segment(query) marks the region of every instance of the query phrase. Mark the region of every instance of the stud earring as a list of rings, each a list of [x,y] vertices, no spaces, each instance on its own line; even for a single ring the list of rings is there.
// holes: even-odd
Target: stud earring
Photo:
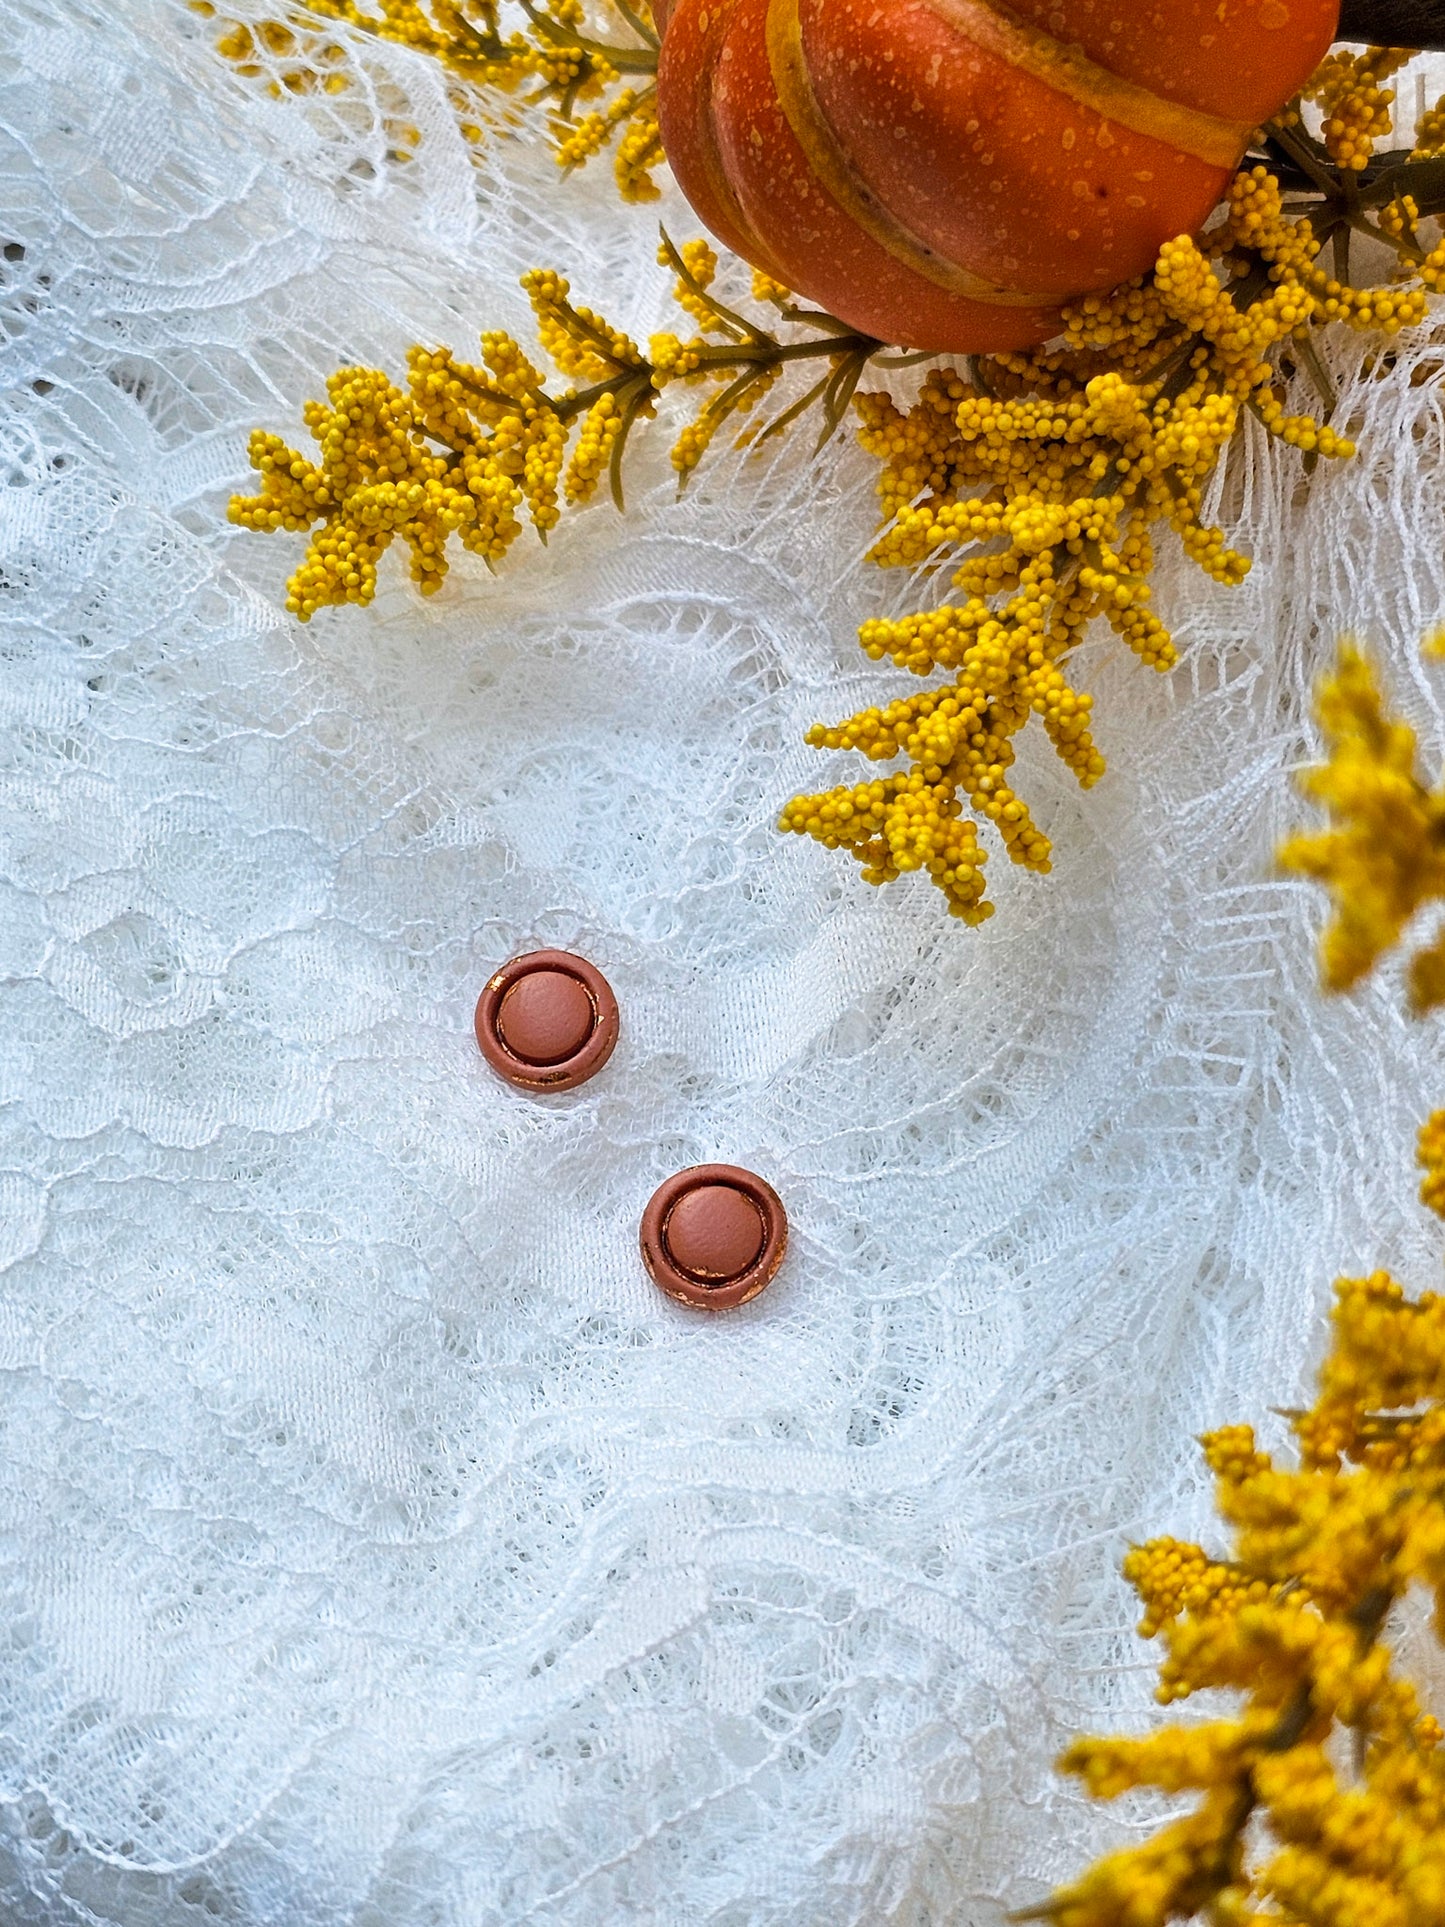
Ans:
[[[660,1289],[679,1302],[712,1312],[734,1308],[756,1297],[771,1282],[783,1260],[788,1236],[786,1212],[775,1190],[756,1174],[728,1164],[694,1166],[673,1175],[657,1190],[644,1211],[639,1234],[644,1267]],[[594,965],[573,953],[545,949],[514,957],[489,979],[476,1005],[475,1032],[482,1055],[497,1074],[518,1089],[536,1093],[571,1090],[597,1074],[609,1060],[619,1035],[619,1009],[612,988]]]
[[[754,1173],[727,1164],[695,1166],[671,1176],[654,1194],[641,1219],[641,1247],[644,1264],[656,1284],[677,1301],[706,1310],[729,1310],[759,1295],[773,1279],[786,1254],[788,1230],[786,1212],[774,1189]]]
[[[476,1037],[483,1056],[494,1071],[517,1088],[535,1092],[571,1090],[597,1074],[609,1060],[619,1035],[619,1012],[615,996],[603,975],[584,958],[556,950],[542,950],[513,958],[491,977],[478,1000],[475,1016]]]

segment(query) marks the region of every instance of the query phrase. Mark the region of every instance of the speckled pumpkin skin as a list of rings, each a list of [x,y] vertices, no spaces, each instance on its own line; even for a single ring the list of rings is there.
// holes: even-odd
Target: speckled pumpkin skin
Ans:
[[[662,142],[682,190],[705,225],[727,246],[860,330],[914,348],[978,353],[1028,347],[1056,332],[1060,302],[1145,272],[1166,240],[1199,227],[1216,205],[1254,130],[1302,85],[1332,43],[1339,0],[1011,0],[1007,8],[993,0],[654,0],[663,38],[658,87]]]

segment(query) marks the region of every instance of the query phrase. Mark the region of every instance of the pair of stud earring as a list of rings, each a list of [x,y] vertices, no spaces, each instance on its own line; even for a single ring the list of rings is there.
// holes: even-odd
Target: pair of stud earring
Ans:
[[[738,1167],[711,1163],[677,1172],[659,1187],[641,1215],[640,1245],[643,1262],[653,1281],[674,1300],[705,1310],[724,1310],[745,1303],[766,1288],[782,1263],[787,1243],[787,1220],[780,1198],[760,1176]],[[588,960],[563,951],[543,950],[514,957],[490,977],[476,1005],[475,1026],[478,1045],[488,1065],[514,1088],[537,1094],[572,1090],[600,1072],[613,1054],[621,1026],[617,999],[605,977]]]

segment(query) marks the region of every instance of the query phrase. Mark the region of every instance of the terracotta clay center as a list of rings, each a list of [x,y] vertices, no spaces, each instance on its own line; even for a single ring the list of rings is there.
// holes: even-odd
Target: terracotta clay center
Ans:
[[[732,1165],[707,1165],[685,1170],[666,1181],[651,1199],[641,1222],[642,1256],[651,1277],[667,1294],[689,1305],[712,1310],[728,1309],[748,1301],[768,1286],[782,1261],[787,1243],[787,1219],[778,1195],[757,1175]]]
[[[491,977],[478,1002],[475,1022],[478,1045],[490,1066],[515,1087],[533,1091],[566,1090],[581,1084],[604,1067],[617,1041],[619,1021],[616,999],[602,974],[586,960],[562,951],[539,951],[514,958]]]
[[[580,980],[559,970],[536,970],[515,981],[503,996],[497,1013],[496,1030],[505,1047],[522,1061],[550,1067],[575,1055],[591,1036],[596,1021],[592,1001]]]

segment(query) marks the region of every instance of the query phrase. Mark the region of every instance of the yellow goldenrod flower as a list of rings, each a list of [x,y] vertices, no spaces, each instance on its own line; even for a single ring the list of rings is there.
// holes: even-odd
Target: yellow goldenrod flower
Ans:
[[[710,245],[696,240],[679,251],[664,237],[661,258],[675,270],[677,301],[702,327],[692,339],[656,334],[647,353],[605,317],[572,301],[568,282],[551,268],[523,275],[545,357],[564,375],[583,385],[549,394],[544,374],[508,334],[484,332],[478,366],[459,361],[448,348],[411,348],[405,392],[375,369],[342,369],[328,382],[328,403],[309,403],[303,416],[320,449],[315,463],[263,430],[251,436],[250,460],[263,479],[260,494],[231,501],[230,519],[255,530],[312,530],[304,562],[290,581],[287,607],[304,622],[323,606],[371,601],[380,557],[398,535],[408,547],[412,577],[423,594],[435,593],[445,578],[450,537],[494,566],[522,530],[521,509],[543,538],[559,522],[562,502],[575,507],[591,501],[605,472],[620,506],[620,460],[629,432],[669,387],[705,384],[715,389],[677,439],[672,462],[682,484],[724,423],[755,408],[792,360],[822,360],[828,371],[782,418],[785,422],[816,400],[831,430],[862,367],[881,345],[870,338],[839,332],[831,321],[800,341],[783,343],[709,294],[718,260]]]
[[[1420,1199],[1429,1208],[1445,1218],[1445,1110],[1435,1110],[1421,1128],[1418,1141],[1417,1162],[1427,1173],[1420,1186]]]
[[[601,396],[585,416],[565,475],[564,490],[568,504],[580,505],[591,499],[608,464],[623,423],[623,416],[615,394],[609,391]]]
[[[1261,167],[1237,177],[1229,199],[1230,223],[1209,241],[1218,254],[1249,244],[1260,262],[1251,299],[1242,302],[1200,245],[1184,236],[1162,249],[1151,286],[1087,301],[1066,317],[1078,347],[1059,353],[996,358],[1023,388],[1012,396],[984,390],[955,370],[935,371],[906,415],[885,393],[861,398],[862,443],[883,462],[878,494],[889,523],[871,554],[878,564],[913,568],[987,543],[955,565],[963,604],[862,627],[863,649],[922,676],[946,669],[952,682],[810,733],[813,745],[909,759],[909,773],[868,813],[824,808],[856,796],[850,789],[796,798],[783,810],[782,826],[852,852],[872,881],[927,867],[957,914],[974,923],[988,914],[970,874],[961,893],[933,854],[937,837],[967,803],[994,824],[1011,859],[1035,871],[1050,868],[1050,844],[1007,781],[1015,735],[1035,715],[1082,787],[1096,783],[1106,767],[1091,730],[1091,697],[1074,686],[1061,666],[1100,617],[1148,667],[1171,668],[1174,644],[1149,603],[1154,524],[1168,522],[1195,563],[1220,582],[1238,583],[1249,566],[1200,515],[1204,485],[1247,406],[1281,437],[1320,455],[1348,456],[1351,445],[1306,417],[1285,417],[1270,389],[1276,377],[1265,351],[1312,315],[1312,298],[1296,279],[1269,280],[1292,250],[1302,268],[1313,256],[1281,214],[1278,183]],[[1117,365],[1089,373],[1089,359],[1112,343]]]
[[[1374,667],[1355,647],[1342,645],[1334,674],[1321,682],[1316,709],[1326,741],[1327,761],[1301,776],[1300,789],[1328,812],[1332,827],[1320,833],[1295,835],[1280,848],[1281,867],[1322,881],[1331,892],[1335,912],[1322,942],[1321,963],[1324,985],[1333,992],[1348,989],[1370,970],[1381,955],[1395,945],[1421,906],[1445,896],[1445,790],[1431,790],[1420,775],[1415,734],[1403,721],[1386,716]],[[1445,935],[1443,931],[1413,958],[1409,982],[1412,1005],[1421,1012],[1445,1000]]]
[[[1441,95],[1435,102],[1420,118],[1416,127],[1411,159],[1431,158],[1445,149],[1445,95]]]
[[[572,0],[539,0],[535,6],[507,8],[504,0],[294,0],[286,22],[270,20],[253,28],[241,23],[217,39],[217,48],[247,78],[262,79],[273,94],[346,88],[348,50],[320,24],[332,21],[433,58],[459,83],[458,120],[466,140],[480,141],[482,112],[467,87],[521,97],[520,111],[541,106],[559,167],[569,172],[615,141],[614,175],[624,200],[642,202],[659,197],[652,175],[663,160],[654,100],[658,42],[647,20],[630,9],[599,0],[606,39],[595,38],[583,8]],[[392,157],[405,161],[421,136],[411,128],[407,142],[392,141]],[[578,104],[591,110],[574,119]]]
[[[1313,462],[1351,457],[1354,445],[1326,422],[1285,410],[1277,362],[1286,353],[1325,385],[1310,333],[1329,321],[1390,335],[1425,318],[1427,289],[1445,286],[1445,243],[1426,256],[1413,238],[1417,211],[1406,194],[1384,201],[1379,235],[1395,240],[1415,273],[1415,284],[1359,289],[1316,265],[1322,243],[1307,219],[1286,214],[1278,177],[1256,163],[1233,179],[1221,222],[1196,239],[1177,237],[1162,248],[1152,277],[1066,309],[1063,346],[932,371],[909,409],[882,392],[860,397],[861,444],[880,460],[879,501],[887,524],[871,555],[878,564],[916,569],[948,561],[963,601],[860,629],[862,648],[920,677],[946,671],[948,683],[809,733],[818,748],[859,750],[874,760],[907,758],[907,773],[864,811],[852,786],[792,799],[780,824],[852,853],[871,882],[928,866],[925,827],[950,823],[964,803],[994,823],[1013,862],[1046,871],[1051,846],[1007,781],[1015,734],[1037,715],[1064,763],[1087,788],[1105,772],[1087,697],[1064,666],[1101,618],[1149,668],[1172,668],[1175,647],[1149,600],[1157,529],[1167,524],[1193,562],[1221,584],[1238,584],[1250,565],[1202,515],[1204,492],[1223,452],[1247,415]],[[1388,125],[1389,98],[1378,84],[1400,61],[1375,49],[1370,56],[1334,55],[1315,84],[1318,98],[1355,132],[1336,141],[1348,167]],[[1445,957],[1429,956],[1417,973],[1422,1002],[1445,994]],[[949,908],[977,923],[988,911],[970,886]],[[1281,142],[1308,143],[1303,131],[1280,130]],[[1310,166],[1331,161],[1323,146]]]
[[[323,527],[292,590],[296,612],[372,595],[378,555],[401,532],[423,589],[440,584],[449,534],[496,562],[514,538],[522,505],[543,535],[607,477],[617,503],[629,433],[671,387],[704,391],[675,436],[670,459],[682,488],[724,425],[755,410],[793,360],[823,363],[811,389],[736,439],[758,443],[816,407],[827,438],[851,403],[864,449],[877,458],[883,529],[870,554],[877,565],[952,576],[943,606],[861,626],[863,650],[934,684],[809,733],[811,744],[898,765],[884,777],[793,798],[780,825],[850,853],[873,883],[925,870],[963,921],[988,917],[974,818],[991,822],[1012,862],[1047,872],[1051,842],[1011,783],[1016,736],[1037,717],[1066,768],[1087,788],[1106,770],[1076,655],[1095,625],[1106,625],[1147,668],[1168,671],[1176,649],[1150,598],[1157,543],[1168,530],[1201,571],[1226,586],[1241,582],[1250,564],[1204,516],[1205,495],[1223,452],[1250,419],[1313,465],[1353,455],[1351,440],[1329,422],[1333,391],[1313,339],[1332,322],[1389,337],[1424,320],[1429,293],[1445,290],[1445,239],[1425,250],[1420,209],[1433,206],[1432,161],[1368,166],[1391,122],[1397,50],[1331,54],[1305,94],[1323,114],[1323,138],[1310,135],[1298,101],[1266,129],[1277,170],[1252,161],[1232,181],[1216,222],[1164,244],[1151,275],[1067,307],[1054,346],[933,368],[907,402],[884,390],[855,394],[865,369],[911,361],[803,306],[766,273],[754,271],[751,291],[804,337],[782,340],[717,297],[718,254],[703,240],[659,250],[695,334],[654,333],[645,352],[604,317],[572,302],[566,279],[546,268],[524,277],[545,358],[574,386],[553,394],[508,337],[483,337],[487,374],[461,386],[448,356],[436,370],[415,350],[412,395],[398,397],[378,371],[346,371],[386,403],[385,461],[407,485],[395,499],[349,450],[322,462],[310,494],[288,472],[301,458],[263,436],[252,447],[266,486],[233,510],[248,527]],[[503,32],[501,0],[382,0],[363,17],[359,0],[308,0],[298,15],[347,21],[435,55],[463,78],[507,88],[526,75],[542,78],[562,165],[576,165],[616,136],[619,179],[639,196],[657,156],[652,28],[625,0],[605,0],[644,45],[592,41],[580,0],[536,0],[517,34]],[[1356,888],[1345,842],[1293,846],[1365,907],[1341,912],[1328,944],[1330,981],[1350,982],[1436,885],[1406,849],[1409,822],[1394,828],[1396,875],[1372,908]],[[1401,269],[1384,287],[1349,281],[1349,239],[1358,230],[1395,249]],[[229,36],[233,59],[297,58],[297,33],[277,24]],[[1414,994],[1421,1006],[1445,997],[1445,948],[1417,959]],[[1288,411],[1287,376],[1303,372],[1321,393],[1323,416]],[[1423,116],[1416,153],[1434,152],[1435,121]]]
[[[1324,110],[1322,134],[1326,149],[1339,167],[1354,172],[1363,172],[1372,156],[1376,141],[1391,130],[1394,93],[1379,84],[1400,70],[1412,56],[1409,49],[1376,47],[1356,55],[1341,50],[1328,56],[1317,71],[1304,95]]]
[[[1417,1586],[1434,1595],[1437,1636],[1445,1636],[1445,1298],[1429,1293],[1412,1302],[1384,1272],[1337,1283],[1332,1348],[1319,1375],[1316,1404],[1292,1417],[1298,1463],[1285,1467],[1259,1448],[1248,1425],[1225,1426],[1203,1440],[1221,1519],[1233,1536],[1228,1559],[1168,1537],[1134,1549],[1123,1568],[1145,1604],[1140,1634],[1164,1639],[1158,1696],[1164,1703],[1205,1691],[1236,1696],[1234,1713],[1133,1738],[1084,1738],[1059,1763],[1100,1800],[1141,1788],[1196,1798],[1195,1808],[1142,1843],[1109,1854],[1026,1916],[1066,1927],[1156,1927],[1193,1918],[1226,1927],[1434,1927],[1445,1915],[1445,1766],[1439,1725],[1399,1669],[1387,1635],[1392,1608]],[[1421,1154],[1444,1209],[1445,1111],[1421,1132]]]

